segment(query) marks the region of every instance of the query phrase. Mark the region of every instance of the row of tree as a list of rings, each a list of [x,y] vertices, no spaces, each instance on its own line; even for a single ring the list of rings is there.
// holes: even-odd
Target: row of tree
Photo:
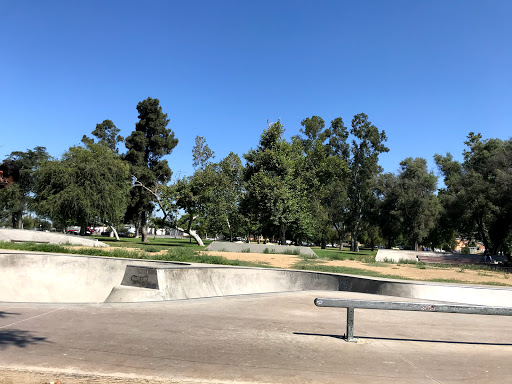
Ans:
[[[79,224],[83,234],[88,225],[104,223],[116,228],[121,223],[134,223],[145,242],[148,219],[158,226],[179,227],[202,244],[201,236],[221,234],[230,239],[249,236],[299,244],[303,242],[316,243],[324,247],[329,243],[342,245],[348,239],[352,251],[358,251],[360,241],[372,246],[386,241],[388,247],[399,244],[417,248],[421,244],[436,248],[453,247],[456,236],[482,241],[489,253],[510,252],[512,244],[511,190],[512,186],[512,140],[482,140],[481,135],[469,134],[463,162],[454,161],[450,154],[434,156],[444,179],[444,188],[437,190],[437,175],[428,170],[425,158],[408,158],[403,160],[397,173],[383,173],[378,163],[380,154],[387,152],[385,133],[373,125],[363,113],[353,117],[350,127],[346,127],[342,118],[335,118],[327,127],[322,117],[314,116],[302,120],[300,134],[286,141],[283,126],[280,121],[268,125],[261,135],[258,145],[243,155],[243,161],[235,152],[215,163],[215,155],[202,137],[197,137],[192,153],[194,174],[171,182],[172,172],[165,158],[179,142],[167,125],[169,120],[156,99],[148,98],[137,105],[139,119],[133,132],[125,139],[119,135],[119,130],[109,119],[97,125],[92,138],[84,136],[81,145],[72,147],[59,159],[50,158],[44,147],[9,154],[8,160],[17,162],[21,169],[21,181],[17,186],[0,191],[2,214],[9,218],[13,227],[21,228],[24,213],[32,211],[64,227]],[[121,155],[117,147],[122,141],[128,150]],[[152,217],[156,205],[163,213],[162,217]]]

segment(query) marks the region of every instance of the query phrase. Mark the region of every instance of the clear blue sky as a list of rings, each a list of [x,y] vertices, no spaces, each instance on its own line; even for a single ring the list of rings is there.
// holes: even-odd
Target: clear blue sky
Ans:
[[[159,99],[180,144],[168,158],[175,175],[191,174],[191,151],[196,135],[203,136],[219,160],[231,151],[241,155],[256,146],[267,121],[282,120],[288,137],[299,133],[301,120],[312,115],[320,115],[328,123],[340,115],[348,126],[354,114],[365,112],[376,126],[386,131],[390,152],[380,158],[385,171],[397,171],[400,161],[409,156],[427,158],[433,170],[433,154],[450,152],[460,159],[466,136],[470,131],[481,132],[485,138],[510,139],[512,129],[512,0],[446,1],[340,1],[44,1],[0,0],[0,160],[13,151],[45,146],[52,156],[59,157],[71,146],[80,143],[82,135],[91,133],[97,123],[110,118],[126,137],[134,129],[137,118],[136,103],[148,97]]]

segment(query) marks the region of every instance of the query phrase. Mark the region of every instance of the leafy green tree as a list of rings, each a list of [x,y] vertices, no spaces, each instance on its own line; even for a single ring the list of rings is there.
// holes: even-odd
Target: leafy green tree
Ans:
[[[311,216],[310,231],[303,231],[302,235],[306,235],[313,236],[316,242],[320,242],[322,249],[325,249],[327,240],[327,234],[332,224],[329,219],[327,208],[323,203],[323,199],[326,193],[326,187],[330,177],[327,167],[327,162],[328,150],[326,144],[329,135],[329,131],[325,129],[325,122],[320,116],[314,116],[304,119],[301,123],[302,127],[300,131],[302,135],[294,138],[295,142],[299,145],[304,154],[298,163],[300,171],[295,172],[295,177],[300,178],[306,187],[307,199],[307,206],[302,209],[309,210]],[[300,235],[294,238],[301,237]]]
[[[347,193],[349,201],[349,226],[351,233],[351,251],[355,252],[359,252],[358,240],[358,236],[364,224],[364,219],[376,201],[373,192],[373,188],[376,177],[381,171],[381,167],[378,164],[379,155],[390,150],[383,144],[387,139],[384,131],[381,131],[370,122],[366,114],[362,113],[354,116],[350,133],[354,137],[350,150],[351,155],[348,162],[349,166],[349,184]]]
[[[107,146],[96,144],[89,144],[87,148],[79,147],[71,147],[63,156],[61,160],[46,161],[40,167],[37,173],[35,191],[37,212],[52,219],[52,221],[65,225],[70,224],[79,224],[81,228],[80,233],[85,234],[86,225],[96,221],[114,223],[119,223],[125,211],[130,187],[129,166]]]
[[[401,214],[402,232],[416,251],[419,243],[426,239],[430,232],[435,226],[439,212],[439,203],[435,194],[437,187],[437,176],[427,170],[427,163],[425,159],[419,158],[414,159],[409,157],[404,160],[400,163],[400,170],[397,179],[396,191],[397,193],[397,202],[396,209]]]
[[[19,151],[15,151],[10,154],[7,159],[16,163],[20,170],[20,181],[8,189],[0,190],[0,198],[4,216],[10,216],[11,220],[11,224],[13,228],[23,229],[23,215],[29,210],[34,210],[33,192],[35,184],[35,174],[41,163],[48,160],[49,156],[45,147],[36,147],[32,150],[28,150],[25,152]]]
[[[444,156],[435,155],[436,162],[444,176],[444,183],[446,187],[441,190],[439,195],[447,215],[460,235],[468,239],[477,239],[483,242],[487,253],[494,254],[511,251],[509,241],[512,230],[512,202],[510,198],[512,194],[512,139],[505,141],[498,139],[483,140],[480,134],[470,133],[465,143],[467,148],[464,152],[464,161],[460,163],[454,160],[450,153]]]
[[[296,176],[303,181],[307,188],[309,207],[313,221],[313,227],[317,238],[322,248],[326,248],[327,236],[334,224],[341,238],[344,236],[344,228],[346,201],[347,147],[346,141],[348,134],[341,118],[334,119],[329,128],[325,129],[325,124],[323,119],[317,116],[303,119],[301,132],[302,136],[297,138],[304,153],[301,170]]]
[[[338,240],[339,248],[342,249],[342,244],[346,235],[349,218],[350,200],[348,199],[349,171],[348,167],[349,153],[349,147],[347,140],[349,135],[341,116],[331,121],[329,130],[327,167],[329,176],[324,197],[323,198],[323,204],[326,208],[330,223],[334,226],[338,235]]]
[[[391,173],[385,173],[380,175],[379,174],[375,187],[375,191],[377,198],[378,219],[377,220],[383,236],[387,241],[387,248],[391,248],[401,236],[403,227],[403,216],[399,210],[398,206],[399,184],[398,177]]]
[[[166,155],[170,154],[178,142],[172,130],[167,128],[169,120],[163,112],[158,99],[148,98],[138,103],[137,108],[139,120],[136,124],[135,129],[127,139],[125,143],[128,150],[124,158],[130,165],[130,171],[138,182],[138,187],[132,188],[130,203],[127,213],[126,218],[136,223],[142,234],[142,242],[148,242],[146,230],[147,220],[154,208],[154,201],[155,197],[149,190],[155,191],[161,186],[167,184],[170,180],[172,173],[167,161],[161,158]],[[140,185],[145,185],[149,189],[141,188]]]
[[[309,213],[303,209],[307,200],[306,189],[296,174],[297,164],[301,155],[300,147],[291,144],[283,138],[284,128],[280,121],[272,124],[262,134],[257,148],[249,151],[244,156],[247,161],[244,178],[246,182],[246,208],[251,218],[257,222],[261,231],[270,234],[277,232],[281,244],[286,244],[286,231],[291,224],[307,221]]]
[[[243,228],[245,221],[242,216],[240,211],[240,207],[243,195],[243,166],[238,155],[231,152],[228,156],[217,163],[211,165],[211,189],[205,205],[207,224],[211,232],[227,234],[231,242],[234,236],[243,234]]]
[[[196,169],[203,169],[209,164],[210,164],[212,159],[215,158],[214,152],[210,149],[206,143],[206,140],[201,136],[197,136],[195,139],[195,144],[192,150],[193,160],[193,167]]]
[[[97,124],[95,130],[92,131],[92,135],[93,135],[98,139],[97,143],[108,146],[113,152],[118,152],[117,144],[124,141],[124,136],[119,135],[120,129],[115,126],[111,120],[104,120],[101,124]],[[87,137],[85,134],[82,139],[82,142],[87,145],[94,143],[94,139]]]

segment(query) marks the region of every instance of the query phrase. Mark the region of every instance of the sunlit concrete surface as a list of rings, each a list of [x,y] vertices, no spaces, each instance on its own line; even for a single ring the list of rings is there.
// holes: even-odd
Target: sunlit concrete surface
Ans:
[[[252,294],[235,294],[214,297],[126,303],[26,303],[1,301],[0,306],[0,383],[41,383],[59,380],[64,384],[99,383],[357,383],[512,383],[512,321],[511,317],[356,309],[354,334],[359,343],[348,343],[342,340],[346,325],[346,309],[315,307],[313,300],[318,297],[394,300],[419,300],[349,291],[348,288],[376,288],[376,279],[351,281],[349,277],[327,274],[327,286],[318,290],[299,290],[301,284],[295,285],[296,291]],[[122,287],[122,281],[135,275],[125,267],[134,260],[76,257],[65,255],[48,255],[0,250],[0,269],[3,277],[0,292],[17,282],[21,291],[29,280],[20,272],[15,279],[6,279],[16,268],[27,271],[28,276],[39,267],[41,276],[45,276],[44,264],[53,265],[54,278],[63,290],[73,290],[73,280],[66,280],[65,275],[95,265],[94,275],[111,275],[113,287]],[[223,280],[227,286],[243,287],[247,279],[271,276],[270,280],[286,280],[290,271],[241,268],[216,268],[141,262],[141,269],[156,267],[158,288],[130,287],[134,289],[165,293],[169,288],[169,274],[177,274],[179,285],[195,284],[217,289]],[[457,301],[446,293],[468,288],[451,285],[443,291],[440,284],[438,300]],[[309,276],[320,282],[322,274],[296,273],[295,281],[301,281],[300,276]],[[488,297],[500,294],[511,290],[490,288]],[[229,285],[230,270],[238,283]],[[394,283],[399,288],[396,281],[384,280],[382,284]],[[19,260],[25,260],[24,268],[20,268]],[[337,281],[337,291],[332,284],[333,278]],[[484,292],[485,287],[473,287]],[[408,294],[412,291],[397,290]]]
[[[73,374],[96,375],[106,380],[110,377],[124,377],[167,380],[176,382],[261,383],[512,383],[512,322],[507,317],[368,310],[355,310],[355,336],[360,339],[358,343],[348,343],[341,339],[345,328],[345,309],[315,308],[314,297],[376,298],[372,295],[344,292],[320,291],[236,296],[148,303],[84,305],[3,304],[0,319],[0,369],[19,369],[23,371],[46,371],[46,378],[73,384]]]

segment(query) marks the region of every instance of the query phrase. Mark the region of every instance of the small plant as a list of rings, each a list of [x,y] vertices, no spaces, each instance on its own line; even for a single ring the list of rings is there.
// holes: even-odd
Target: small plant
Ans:
[[[251,253],[250,248],[245,248],[241,250],[241,253],[250,253],[250,251]]]
[[[417,263],[417,267],[420,269],[426,269],[426,265],[425,262],[421,262],[421,261]]]
[[[299,254],[304,261],[318,259],[318,256],[314,255]]]
[[[419,264],[423,262],[418,262],[417,260],[413,259],[400,259],[399,262],[401,264]],[[424,261],[423,264],[425,264]]]
[[[282,254],[293,255],[295,255],[300,256],[301,254],[299,249],[289,249],[282,251]],[[314,257],[316,258],[317,256],[315,255]]]

